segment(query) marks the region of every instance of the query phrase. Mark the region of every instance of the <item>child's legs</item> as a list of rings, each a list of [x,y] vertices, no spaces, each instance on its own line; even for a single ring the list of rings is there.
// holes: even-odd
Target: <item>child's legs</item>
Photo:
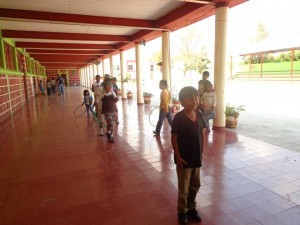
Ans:
[[[171,112],[171,108],[169,105],[168,110],[168,114],[167,112],[166,116],[171,127],[172,125],[172,117]]]
[[[91,105],[85,104],[87,114],[89,114],[90,106]]]
[[[156,131],[154,132],[159,133],[160,133],[163,122],[166,116],[166,114],[163,109],[160,109],[159,115],[159,119],[156,126]]]
[[[195,203],[195,201],[192,201],[193,196],[195,198],[200,186],[200,180],[199,182],[198,189],[197,189],[195,173],[195,168],[185,168],[181,169],[177,167],[176,167],[178,182],[178,205],[177,207],[178,213],[186,213],[189,209],[190,204],[193,202]],[[193,193],[188,193],[191,191]]]
[[[196,208],[196,203],[195,199],[201,185],[200,178],[200,168],[192,168],[192,173],[191,173],[189,189],[189,193],[187,197],[187,207],[190,211],[191,210]]]
[[[60,94],[64,94],[64,92],[63,87],[64,89],[63,84],[59,84],[59,92]]]
[[[105,114],[101,114],[102,110],[102,104],[100,103],[98,103],[96,107],[97,113],[97,115],[99,123],[100,128],[103,128],[105,120],[104,115]]]
[[[210,119],[214,119],[216,114],[215,115],[215,111],[213,110],[204,110],[204,115],[203,113],[204,117],[204,122],[206,127],[209,128],[209,121]]]
[[[93,105],[89,105],[89,109],[94,115],[95,113],[93,109]]]
[[[111,133],[113,132],[114,120],[114,113],[106,113],[104,114],[107,126],[107,133]]]
[[[116,112],[114,112],[114,115],[115,121],[118,121],[118,109],[116,105]]]

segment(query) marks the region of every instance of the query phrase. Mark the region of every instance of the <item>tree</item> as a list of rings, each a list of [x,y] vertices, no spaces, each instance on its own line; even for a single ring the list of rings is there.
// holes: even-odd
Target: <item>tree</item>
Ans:
[[[251,38],[253,40],[251,41],[258,42],[262,41],[268,38],[269,37],[269,33],[266,28],[264,24],[261,22],[259,22],[256,29],[256,33],[255,37]]]
[[[210,62],[207,55],[208,55],[205,46],[200,45],[203,36],[199,30],[193,26],[193,27],[186,27],[184,33],[180,35],[180,42],[179,44],[180,48],[180,52],[178,56],[176,57],[176,61],[183,62],[183,72],[185,76],[188,70],[189,71],[195,70],[199,73],[203,73],[201,72],[207,69],[208,69],[208,65]]]

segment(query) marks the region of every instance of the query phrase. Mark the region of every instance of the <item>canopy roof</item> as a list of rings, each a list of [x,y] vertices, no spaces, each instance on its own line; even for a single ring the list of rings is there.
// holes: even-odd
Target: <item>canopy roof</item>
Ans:
[[[107,57],[111,54],[117,54],[121,50],[126,50],[134,47],[135,43],[139,43],[146,42],[161,36],[161,32],[166,30],[171,32],[204,19],[214,14],[216,5],[233,7],[248,0],[133,0],[90,0],[86,1],[78,0],[51,0],[46,1],[32,0],[10,0],[8,1],[0,1],[0,26],[3,38],[10,38],[16,41],[16,47],[25,48],[30,55],[48,69],[51,68],[81,68],[89,64]]]

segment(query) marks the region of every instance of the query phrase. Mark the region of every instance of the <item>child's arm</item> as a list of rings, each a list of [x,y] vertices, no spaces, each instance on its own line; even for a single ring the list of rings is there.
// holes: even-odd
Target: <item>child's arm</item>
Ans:
[[[183,164],[187,165],[185,164],[187,164],[185,160],[181,158],[178,147],[177,140],[177,134],[172,134],[171,139],[172,146],[174,150],[174,154],[176,159],[176,162],[179,168],[183,168]]]
[[[112,93],[114,97],[115,102],[119,101],[118,100],[118,97],[114,91],[112,91]]]

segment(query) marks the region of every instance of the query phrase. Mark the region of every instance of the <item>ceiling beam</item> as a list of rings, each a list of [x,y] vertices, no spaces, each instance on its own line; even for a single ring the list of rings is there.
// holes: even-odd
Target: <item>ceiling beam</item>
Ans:
[[[85,49],[104,50],[114,50],[116,49],[114,45],[104,44],[80,44],[62,43],[51,43],[33,42],[16,42],[16,47],[21,48],[43,48],[62,49]]]
[[[59,64],[63,63],[68,64],[87,64],[91,62],[93,62],[93,61],[77,60],[72,60],[74,61],[68,60],[38,60],[38,61],[40,64],[55,63]]]
[[[74,24],[87,24],[102,25],[113,27],[113,26],[124,27],[134,27],[142,29],[156,29],[155,21],[151,20],[134,19],[126,18],[109,17],[85,15],[73,14],[60,13],[48,12],[37,11],[23,10],[3,8],[0,8],[0,12],[1,18],[8,18],[19,19],[44,21],[53,22],[67,23]]]
[[[86,63],[84,64],[77,64],[79,65],[75,64],[72,65],[68,64],[64,64],[51,63],[47,64],[42,65],[46,67],[46,69],[51,68],[64,68],[68,69],[69,68],[71,69],[74,68],[72,69],[77,68],[81,68],[87,65]]]
[[[63,55],[47,54],[36,54],[32,53],[34,54],[30,54],[30,57],[37,58],[49,58],[64,59],[68,59],[66,58],[73,59],[91,59],[96,58],[101,56],[97,56],[93,55],[92,56],[88,55],[69,55],[67,56]]]
[[[77,60],[72,59],[74,60],[66,59],[65,60],[59,59],[34,59],[40,63],[42,63],[42,64],[47,62],[58,63],[78,63],[76,64],[81,63],[87,63],[91,62],[96,61],[96,59],[90,60],[81,60],[77,59]]]
[[[130,36],[115,35],[93,34],[70,33],[50,32],[25,31],[13,30],[2,30],[2,37],[5,38],[19,38],[38,39],[42,39],[63,40],[71,40],[92,41],[109,41],[126,42],[130,42],[129,37]]]
[[[90,50],[66,50],[68,49],[63,50],[51,49],[32,49],[28,48],[27,47],[26,52],[31,54],[38,53],[48,55],[49,53],[49,55],[53,54],[58,55],[94,55],[104,55],[109,53],[109,51]]]

